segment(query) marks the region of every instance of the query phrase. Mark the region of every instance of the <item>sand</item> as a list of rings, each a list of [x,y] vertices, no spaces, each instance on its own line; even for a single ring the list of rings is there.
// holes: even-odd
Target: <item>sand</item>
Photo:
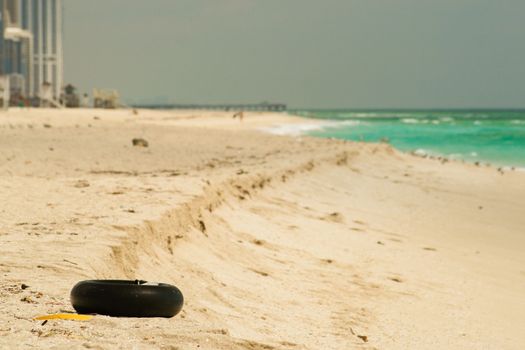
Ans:
[[[508,171],[501,174],[496,168],[422,158],[399,152],[386,145],[271,135],[260,130],[280,124],[313,122],[281,114],[248,113],[243,124],[223,112],[169,111],[32,110],[13,110],[0,114],[0,269],[0,349],[471,349],[521,349],[525,341],[525,234],[525,173]],[[34,316],[73,311],[68,294],[77,281],[98,278],[140,279],[176,284],[186,296],[184,310],[173,319],[131,319],[97,316],[89,322],[59,321],[33,321]],[[132,147],[132,138],[145,138],[149,148]]]

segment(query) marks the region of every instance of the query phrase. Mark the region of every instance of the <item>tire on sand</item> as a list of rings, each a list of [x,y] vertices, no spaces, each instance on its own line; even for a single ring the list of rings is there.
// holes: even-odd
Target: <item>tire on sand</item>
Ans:
[[[97,314],[118,317],[158,317],[171,318],[180,312],[184,301],[183,296],[179,289],[174,286],[167,284],[151,284],[144,281],[100,280],[90,280],[77,283],[71,291],[71,302],[75,310],[80,314]]]

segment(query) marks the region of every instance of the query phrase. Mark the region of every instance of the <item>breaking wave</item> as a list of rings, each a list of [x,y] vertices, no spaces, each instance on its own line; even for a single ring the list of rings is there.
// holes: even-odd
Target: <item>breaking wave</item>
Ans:
[[[332,128],[338,128],[350,126],[355,126],[363,124],[361,121],[355,120],[346,120],[344,121],[329,121],[317,123],[293,124],[283,124],[261,129],[262,131],[277,135],[299,136],[309,132],[315,131],[319,131]]]

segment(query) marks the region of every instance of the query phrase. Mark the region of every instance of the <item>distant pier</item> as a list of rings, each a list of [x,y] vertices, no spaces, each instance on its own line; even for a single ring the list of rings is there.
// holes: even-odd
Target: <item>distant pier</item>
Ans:
[[[145,105],[136,107],[152,108],[157,109],[180,109],[203,110],[209,110],[232,111],[264,111],[281,112],[287,110],[287,105],[280,103],[262,103],[258,104],[172,104],[149,106]]]

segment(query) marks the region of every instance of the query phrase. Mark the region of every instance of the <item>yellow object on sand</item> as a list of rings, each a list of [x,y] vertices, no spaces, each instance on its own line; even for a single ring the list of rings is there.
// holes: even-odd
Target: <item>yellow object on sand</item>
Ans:
[[[34,318],[34,320],[58,320],[56,319],[63,320],[86,321],[90,320],[94,317],[89,315],[69,314],[52,314],[54,315],[50,315],[42,316]]]

